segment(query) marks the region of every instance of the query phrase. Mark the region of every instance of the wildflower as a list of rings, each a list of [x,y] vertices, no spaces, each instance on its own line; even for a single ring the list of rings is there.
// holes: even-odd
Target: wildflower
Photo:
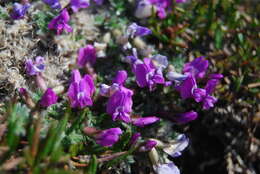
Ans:
[[[183,124],[184,124],[191,121],[196,119],[198,116],[197,112],[191,111],[189,112],[178,114],[177,113],[173,119],[178,123]]]
[[[124,85],[125,82],[127,78],[127,72],[125,70],[122,70],[118,71],[116,76],[113,80],[113,83],[115,83],[119,85]]]
[[[104,1],[105,0],[94,0],[94,2],[98,5],[102,5]]]
[[[100,87],[99,95],[100,94],[102,96],[106,97],[110,97],[119,89],[119,85],[116,83],[114,83],[110,86],[105,84],[101,84]]]
[[[109,128],[111,129],[107,129],[102,131],[96,135],[95,134],[96,143],[102,146],[109,147],[110,147],[114,144],[119,140],[119,136],[122,134],[122,130],[119,128]]]
[[[50,29],[54,29],[57,30],[57,34],[59,35],[64,31],[62,30],[66,30],[68,32],[72,32],[72,28],[68,24],[70,17],[68,12],[66,8],[64,9],[63,9],[61,13],[53,19],[51,21],[48,25],[49,30]]]
[[[137,7],[135,11],[135,17],[140,18],[138,19],[146,18],[152,15],[152,12],[153,6],[150,2],[149,0],[141,0],[139,1],[138,2]]]
[[[40,105],[44,107],[48,107],[56,103],[57,103],[58,97],[55,93],[51,88],[48,88],[43,95],[40,101]]]
[[[160,68],[165,69],[168,65],[168,58],[165,56],[158,54],[156,55],[151,58],[153,61],[153,62],[157,68]]]
[[[161,68],[157,69],[156,68],[150,58],[145,58],[143,63],[139,63],[134,65],[132,69],[136,77],[136,81],[139,87],[143,88],[144,87],[149,87],[150,90],[153,90],[157,83],[158,84],[164,84],[165,81],[163,76]]]
[[[184,3],[188,0],[175,0],[177,4],[178,3]]]
[[[12,19],[16,20],[18,19],[22,19],[31,5],[28,3],[22,4],[18,3],[14,3],[11,15],[10,15]]]
[[[134,125],[139,127],[143,127],[147,125],[152,124],[160,120],[159,118],[154,116],[149,116],[151,117],[146,117],[134,119],[133,122]]]
[[[132,106],[133,102],[132,99],[133,91],[124,87],[120,87],[109,99],[106,110],[108,114],[109,114],[113,117],[112,118],[113,121],[117,120],[121,120],[127,123],[128,123],[132,120],[130,118],[130,114],[132,111]]]
[[[151,4],[155,6],[157,14],[160,19],[164,19],[167,16],[166,11],[168,10],[172,3],[171,0],[147,0],[150,1]]]
[[[44,60],[44,58],[40,56],[39,56],[35,58],[35,61],[31,59],[26,60],[25,65],[26,70],[27,74],[32,75],[36,75],[44,71],[45,67]]]
[[[187,63],[184,65],[183,72],[186,74],[191,74],[195,79],[199,78],[203,78],[206,73],[206,71],[208,67],[208,61],[203,58],[205,57],[199,57],[195,59],[191,62]]]
[[[136,144],[136,143],[141,136],[142,135],[138,132],[136,133],[134,133],[131,138],[129,143],[132,145]]]
[[[222,77],[223,79],[223,75],[221,74],[212,74],[210,75],[211,79],[209,80],[208,81],[205,87],[206,95],[203,100],[202,103],[203,101],[203,109],[207,110],[214,106],[214,105],[217,101],[217,99],[215,97],[211,96],[219,82]]]
[[[149,151],[154,148],[157,144],[157,142],[153,140],[147,140],[145,143],[145,145],[140,147],[140,151],[144,152]]]
[[[84,48],[80,48],[78,52],[78,54],[77,63],[79,67],[83,67],[87,64],[85,63],[89,63],[93,65],[96,61],[96,51],[94,46],[92,45],[88,45]]]
[[[73,70],[72,75],[71,83],[69,87],[67,95],[68,95],[70,102],[71,107],[74,108],[81,108],[81,109],[87,106],[92,106],[93,103],[91,97],[94,93],[95,89],[93,80],[91,76],[89,75],[85,75],[82,79],[80,73],[78,70]]]
[[[145,27],[140,26],[135,23],[133,23],[129,26],[128,27],[126,32],[127,34],[127,36],[133,38],[137,36],[143,36],[148,35],[152,33],[151,30]]]
[[[158,165],[154,167],[156,172],[158,173],[156,174],[180,174],[180,172],[178,168],[174,163],[170,162],[171,163],[159,164]]]
[[[89,4],[87,0],[70,0],[71,9],[72,9],[74,13],[76,12],[81,8],[86,8],[90,5]]]
[[[61,5],[59,1],[60,0],[43,0],[44,3],[48,4],[51,8],[56,9],[61,9]]]
[[[175,72],[176,71],[169,71],[166,76],[169,80],[174,82],[176,86],[177,85],[178,85],[185,80],[188,76],[188,75]]]

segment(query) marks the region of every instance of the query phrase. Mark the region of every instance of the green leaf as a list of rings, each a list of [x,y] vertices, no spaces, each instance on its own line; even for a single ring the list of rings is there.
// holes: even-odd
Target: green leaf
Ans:
[[[93,155],[88,167],[86,173],[89,174],[96,174],[97,171],[98,163],[97,159],[95,155]]]

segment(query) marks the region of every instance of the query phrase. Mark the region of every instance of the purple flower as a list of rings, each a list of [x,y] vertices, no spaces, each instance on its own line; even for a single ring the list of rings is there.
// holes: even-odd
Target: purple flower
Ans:
[[[80,48],[78,52],[78,54],[77,63],[79,67],[83,67],[87,64],[85,63],[95,64],[96,60],[96,50],[94,46],[92,45],[88,45],[84,48]]]
[[[45,67],[44,60],[44,58],[40,56],[39,56],[35,58],[35,61],[31,59],[26,60],[25,65],[25,67],[27,74],[32,75],[36,75],[44,71]]]
[[[81,108],[81,109],[87,106],[92,106],[93,103],[91,97],[94,94],[95,90],[94,83],[92,77],[89,75],[85,75],[82,79],[80,73],[78,70],[73,70],[72,75],[71,83],[69,87],[68,92],[67,94],[70,101],[70,104],[72,108]]]
[[[168,58],[165,56],[158,54],[154,56],[150,59],[152,59],[154,63],[157,68],[162,68],[163,69],[167,68],[168,64]]]
[[[141,0],[139,1],[138,2],[137,7],[135,11],[135,17],[140,18],[138,19],[146,18],[152,15],[152,12],[153,6],[150,2],[149,0]]]
[[[184,3],[188,0],[175,0],[177,4],[178,3]]]
[[[174,163],[170,162],[171,163],[161,164],[155,167],[155,172],[156,170],[157,174],[180,174],[180,172],[178,168]]]
[[[18,3],[14,3],[11,15],[10,15],[12,19],[22,19],[31,5],[28,3],[22,4]]]
[[[208,80],[208,81],[205,87],[206,95],[203,100],[202,103],[203,101],[203,109],[207,110],[214,106],[214,105],[217,101],[217,99],[215,97],[211,96],[213,93],[221,78],[223,78],[223,75],[221,74],[212,74],[209,76],[213,79]]]
[[[119,136],[122,134],[122,130],[119,128],[111,128],[109,129],[103,130],[103,131],[95,136],[96,140],[96,143],[102,146],[109,147],[110,147],[114,144],[119,140]]]
[[[121,70],[117,72],[116,76],[113,80],[113,83],[115,83],[119,85],[124,85],[125,81],[126,81],[127,77],[128,76],[126,71],[125,70]]]
[[[76,12],[81,8],[86,8],[90,5],[89,4],[87,0],[70,0],[71,9],[72,9],[74,13]]]
[[[58,97],[55,93],[51,88],[48,88],[43,95],[40,101],[40,105],[44,107],[47,107],[56,103],[57,103]]]
[[[208,67],[208,61],[203,58],[205,57],[199,57],[195,59],[192,62],[188,63],[185,64],[183,70],[184,73],[186,74],[190,74],[197,79],[198,78],[203,78],[205,74]]]
[[[150,3],[156,7],[156,11],[158,16],[160,19],[164,19],[167,15],[166,11],[169,10],[170,7],[172,3],[172,0],[147,0],[151,2]]]
[[[165,82],[161,69],[156,69],[151,60],[152,59],[146,58],[144,58],[144,62],[133,65],[132,71],[133,71],[136,77],[136,81],[139,87],[143,88],[145,87],[149,87],[150,90],[153,90],[157,83],[158,84],[164,84]]]
[[[189,140],[184,134],[180,134],[174,141],[175,142],[171,142],[170,146],[165,147],[163,148],[164,152],[165,152],[171,156],[173,157],[177,157],[181,155],[183,153],[181,153],[189,144]]]
[[[206,95],[206,90],[201,88],[194,88],[192,92],[192,96],[196,102],[201,102],[204,98]]]
[[[137,133],[134,133],[131,138],[129,143],[132,145],[137,143],[138,139],[142,136],[141,135],[138,131]]]
[[[111,97],[120,87],[117,83],[113,83],[111,86],[105,85],[107,84],[102,84],[100,85],[100,89],[99,94],[102,96],[107,97]]]
[[[69,13],[68,12],[66,8],[64,9],[63,9],[61,13],[53,19],[51,21],[48,25],[49,30],[50,29],[54,29],[57,30],[57,34],[59,35],[64,31],[62,30],[66,30],[68,32],[72,32],[72,30],[71,26],[68,25],[68,23],[70,19]]]
[[[180,92],[182,99],[192,98],[193,96],[193,90],[197,88],[197,85],[194,77],[190,75],[190,76],[187,77],[180,85],[176,86],[176,89]]]
[[[121,120],[127,123],[128,123],[132,120],[130,118],[130,114],[132,111],[132,106],[133,102],[132,99],[133,91],[122,86],[122,87],[119,88],[109,99],[106,110],[108,114],[109,114],[113,117],[112,118],[113,121],[117,120]]]
[[[140,26],[135,23],[134,23],[129,26],[128,27],[126,32],[128,37],[135,38],[133,37],[139,36],[143,36],[151,34],[152,32],[151,30],[145,27]]]
[[[105,0],[94,0],[94,2],[98,5],[102,5],[104,1]]]
[[[217,101],[218,100],[214,97],[210,95],[207,95],[202,102],[203,102],[203,109],[206,110],[211,109],[209,108],[214,107],[214,105]]]
[[[147,140],[145,144],[145,145],[140,147],[140,151],[144,152],[149,151],[154,148],[157,144],[157,142],[153,140]]]
[[[189,122],[195,120],[198,116],[197,112],[191,111],[189,112],[178,114],[177,113],[173,119],[178,123],[183,124],[184,124]]]
[[[59,1],[60,0],[43,0],[43,2],[44,2],[50,6],[51,8],[56,9],[61,9],[61,5]]]
[[[152,124],[160,120],[158,117],[153,116],[149,116],[149,117],[138,118],[134,120],[133,119],[133,123],[135,126],[142,127],[143,127],[147,125]]]
[[[184,80],[189,76],[185,74],[181,74],[173,71],[169,71],[166,76],[170,81],[172,81],[177,85],[184,81]]]

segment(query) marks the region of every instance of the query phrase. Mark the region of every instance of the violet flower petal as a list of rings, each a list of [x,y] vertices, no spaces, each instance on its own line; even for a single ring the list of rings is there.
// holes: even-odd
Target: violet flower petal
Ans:
[[[125,82],[127,78],[127,72],[125,70],[121,70],[117,72],[116,76],[113,80],[113,83],[117,83],[119,85],[123,85]]]
[[[123,133],[121,129],[119,128],[111,128],[109,129],[103,130],[102,132],[97,135],[96,136],[96,143],[102,146],[106,147],[110,147],[114,144],[119,140],[119,136]]]
[[[175,164],[171,162],[172,163],[162,164],[161,164],[155,167],[155,172],[156,170],[157,174],[180,174],[180,170],[178,168]]]
[[[89,4],[87,0],[70,0],[71,9],[72,9],[75,14],[80,8],[86,8],[90,5]]]
[[[78,52],[77,65],[82,68],[83,67],[87,64],[85,63],[95,64],[97,56],[96,58],[96,50],[94,46],[92,45],[88,45],[84,48],[80,48]]]
[[[15,3],[14,2],[12,11],[11,15],[10,15],[12,19],[16,20],[18,19],[22,19],[26,13],[28,9],[29,9],[31,5],[28,3],[24,4],[24,5],[19,3]]]
[[[48,107],[56,103],[57,103],[58,97],[55,93],[51,88],[48,88],[43,95],[40,101],[40,105],[43,107]]]
[[[134,120],[133,121],[133,125],[140,127],[143,127],[147,125],[152,124],[160,120],[160,118],[153,116],[148,116],[150,117],[146,117],[138,118]]]
[[[203,78],[205,74],[208,67],[208,60],[204,59],[204,57],[199,57],[195,59],[192,62],[188,63],[185,64],[183,70],[184,73],[186,73],[190,74],[197,79],[198,78]]]
[[[56,9],[61,9],[61,5],[59,1],[60,0],[43,0],[44,3],[48,4],[51,8]]]
[[[177,113],[173,119],[178,123],[183,124],[184,124],[189,122],[195,120],[198,116],[197,112],[191,111],[189,112],[178,114]]]
[[[56,30],[58,35],[59,35],[64,31],[62,30],[66,30],[68,32],[72,32],[72,29],[68,24],[70,17],[68,12],[66,8],[64,9],[63,9],[61,13],[53,19],[52,19],[48,25],[49,30],[50,29],[52,29]]]

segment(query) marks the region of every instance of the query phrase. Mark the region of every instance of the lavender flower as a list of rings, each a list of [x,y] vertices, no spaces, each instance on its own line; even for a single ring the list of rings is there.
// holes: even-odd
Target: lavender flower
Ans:
[[[94,46],[92,45],[88,45],[84,48],[80,48],[78,52],[78,54],[77,63],[79,67],[83,67],[87,64],[85,63],[95,64],[96,60],[96,50]]]
[[[141,127],[143,127],[147,125],[152,124],[160,120],[159,118],[154,116],[149,116],[151,117],[136,118],[138,119],[133,120],[133,124],[136,126]]]
[[[136,77],[136,81],[139,87],[143,88],[144,87],[149,87],[150,90],[153,90],[157,83],[158,84],[164,84],[165,82],[161,69],[156,69],[151,60],[152,59],[146,58],[144,58],[144,62],[133,65],[132,71],[133,71]]]
[[[72,9],[74,13],[76,12],[81,8],[86,8],[90,5],[89,4],[87,0],[70,0],[71,9]]]
[[[175,0],[177,4],[178,3],[184,3],[188,0]]]
[[[144,152],[152,150],[157,144],[157,142],[153,140],[147,140],[145,144],[145,145],[140,147],[140,151]]]
[[[48,4],[51,8],[56,9],[61,9],[61,5],[59,1],[60,0],[43,0],[44,3]]]
[[[185,80],[187,80],[185,79],[189,76],[188,75],[179,73],[173,71],[169,71],[166,76],[169,80],[175,83],[175,85],[179,85],[181,83]]]
[[[44,58],[40,56],[39,56],[35,58],[35,61],[31,59],[26,60],[25,65],[25,67],[27,74],[32,75],[36,75],[44,71],[45,67],[44,60]]]
[[[217,101],[218,100],[214,97],[210,95],[208,95],[204,98],[203,103],[203,109],[206,110],[211,109],[209,108],[214,107],[214,105]]]
[[[171,162],[172,163],[160,164],[155,167],[155,172],[156,170],[157,174],[180,174],[180,172],[178,168],[175,164]]]
[[[117,120],[121,120],[127,123],[128,123],[132,120],[130,118],[130,114],[132,111],[132,106],[133,102],[132,99],[133,91],[124,87],[120,87],[109,99],[106,110],[108,114],[109,114],[113,117],[112,118],[113,121]]]
[[[116,76],[113,80],[113,83],[115,83],[119,85],[124,85],[125,82],[127,78],[127,72],[125,70],[121,70],[117,72]]]
[[[156,11],[158,16],[160,19],[164,19],[167,15],[166,11],[169,10],[169,9],[172,4],[172,0],[147,0],[151,2],[150,3],[156,7]]]
[[[214,106],[214,105],[217,101],[217,99],[215,97],[211,96],[213,93],[221,78],[223,78],[223,75],[221,74],[212,74],[209,76],[213,79],[210,79],[207,83],[205,87],[206,94],[202,102],[203,102],[203,109],[207,110]]]
[[[72,74],[72,78],[71,83],[69,87],[67,95],[68,95],[70,102],[71,107],[74,108],[83,108],[87,106],[92,106],[93,103],[91,97],[93,94],[95,90],[94,83],[92,77],[89,75],[85,75],[82,79],[80,73],[78,70],[73,70]]]
[[[177,113],[173,119],[178,123],[183,124],[184,124],[189,122],[195,120],[198,116],[197,112],[191,111],[189,112],[178,114]]]
[[[193,94],[193,90],[197,88],[197,86],[196,81],[194,77],[190,75],[190,76],[187,77],[180,85],[176,86],[177,91],[179,91],[181,95],[182,99],[192,98]]]
[[[141,136],[142,135],[138,132],[136,133],[134,133],[131,138],[129,143],[132,145],[136,144],[138,140]]]
[[[100,94],[102,96],[106,97],[110,97],[121,87],[116,83],[114,83],[110,86],[105,84],[101,84],[100,87],[99,95]]]
[[[188,63],[185,64],[183,70],[184,73],[187,74],[191,74],[195,79],[199,78],[203,78],[205,74],[208,67],[208,61],[203,58],[205,57],[199,57],[195,59],[192,62]]]
[[[138,19],[146,18],[152,15],[152,12],[153,6],[150,2],[149,0],[139,0],[137,6],[136,10],[135,11],[135,17],[140,18]]]
[[[102,5],[104,1],[105,0],[94,0],[94,2],[98,5]]]
[[[178,157],[183,153],[181,153],[189,144],[189,140],[184,134],[180,134],[174,141],[175,142],[171,142],[170,146],[164,147],[163,150],[172,157]]]
[[[110,147],[114,144],[119,140],[119,136],[122,134],[122,130],[119,128],[112,128],[104,130],[103,131],[95,136],[97,144],[102,145],[100,146]]]
[[[62,30],[66,30],[68,32],[72,32],[72,30],[71,26],[68,25],[68,23],[70,19],[69,13],[68,12],[66,8],[64,9],[63,9],[61,13],[53,19],[51,21],[48,25],[49,30],[50,29],[54,29],[57,30],[57,34],[59,35],[64,31]]]
[[[43,107],[48,107],[56,103],[57,103],[58,97],[55,93],[51,88],[48,88],[43,95],[40,101],[40,105]]]
[[[140,26],[135,23],[134,23],[129,26],[128,27],[126,32],[128,37],[129,37],[133,38],[137,36],[143,36],[148,35],[152,33],[151,30],[145,27]]]
[[[16,20],[18,19],[22,19],[31,5],[28,3],[22,4],[18,3],[14,3],[11,15],[10,15],[12,19]]]
[[[165,69],[168,65],[168,58],[165,56],[158,54],[156,55],[151,58],[153,61],[156,67],[159,68]]]

